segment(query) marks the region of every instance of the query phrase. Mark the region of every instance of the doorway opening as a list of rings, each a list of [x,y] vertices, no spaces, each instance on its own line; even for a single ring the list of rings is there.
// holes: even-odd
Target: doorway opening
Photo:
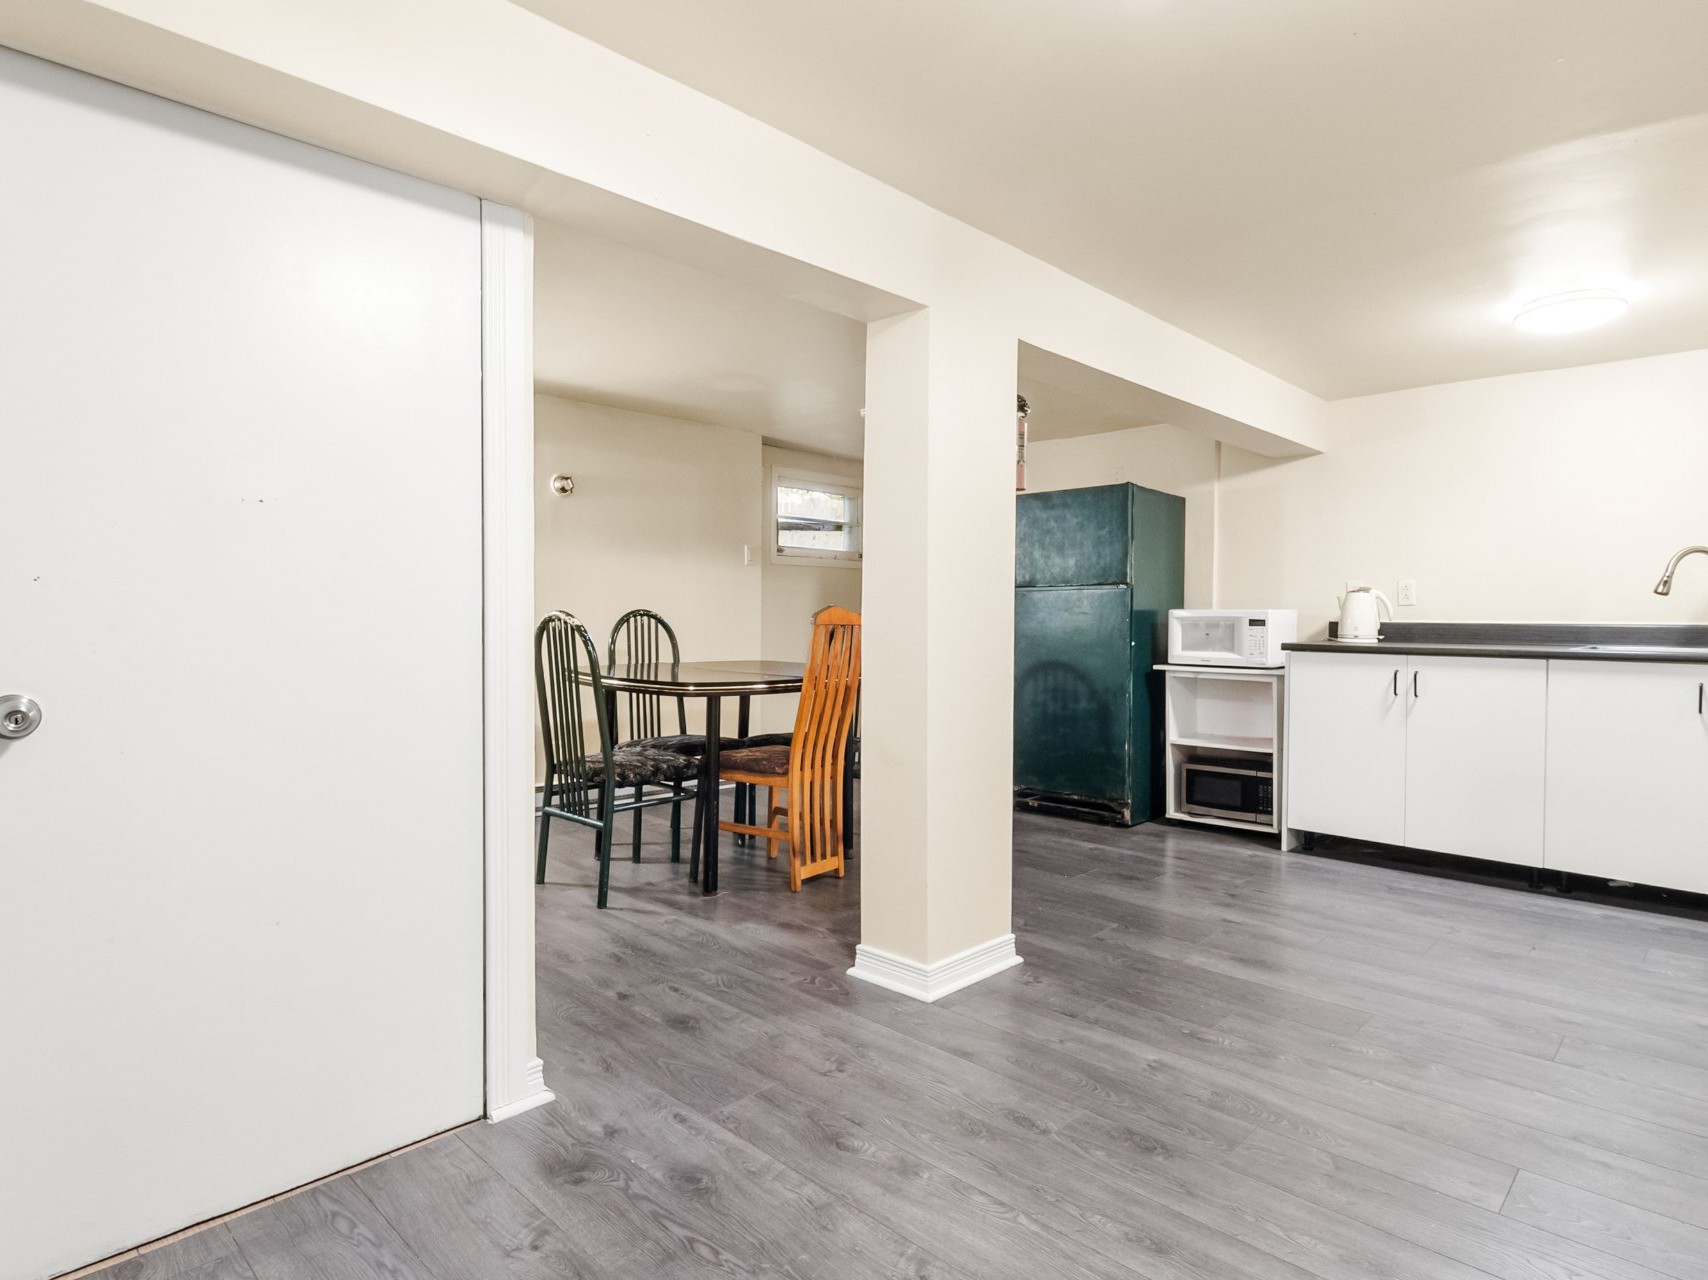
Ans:
[[[806,664],[814,614],[828,606],[861,611],[866,310],[878,304],[847,283],[767,268],[749,271],[672,241],[635,243],[564,221],[534,222],[534,617],[563,610],[584,624],[603,664],[627,665],[627,644],[610,645],[614,624],[635,610],[649,610],[669,625],[659,641],[661,658],[752,670]],[[596,905],[601,872],[596,831],[565,821],[551,821],[536,917],[541,962],[540,1043],[550,1080],[554,1054],[569,1054],[584,1038],[579,1018],[555,1019],[552,1011],[588,997],[560,961],[743,923],[800,930],[815,968],[840,973],[858,937],[857,835],[847,876],[811,880],[791,894],[786,850],[773,860],[764,840],[724,832],[717,837],[717,895],[704,897],[707,867],[695,863],[692,802],[616,815],[605,910]],[[787,744],[799,697],[789,692],[722,697],[718,740],[725,751],[752,743]],[[612,741],[686,735],[704,745],[708,699],[659,697],[658,723],[626,693],[610,699]],[[739,795],[727,781],[718,794],[721,818],[766,825],[765,793]],[[536,731],[535,782],[544,785],[547,763]],[[582,710],[590,727],[599,719],[584,698]],[[857,810],[844,820],[857,833]]]
[[[1016,913],[1024,951],[1026,921],[1072,911],[1084,922],[1099,920],[1100,892],[1116,918],[1132,910],[1110,852],[1131,850],[1134,880],[1156,878],[1174,847],[1192,844],[1195,829],[1170,822],[1183,807],[1182,778],[1208,783],[1265,775],[1273,786],[1280,733],[1280,677],[1238,673],[1190,680],[1169,671],[1169,611],[1215,606],[1217,498],[1224,446],[1215,416],[1193,405],[1022,343],[1018,390],[1028,404],[1028,467],[1017,522],[1016,744]],[[1038,875],[1040,843],[1061,850],[1055,873]],[[1074,886],[1065,877],[1088,867],[1100,883]],[[1154,910],[1154,895],[1146,889],[1138,897]]]

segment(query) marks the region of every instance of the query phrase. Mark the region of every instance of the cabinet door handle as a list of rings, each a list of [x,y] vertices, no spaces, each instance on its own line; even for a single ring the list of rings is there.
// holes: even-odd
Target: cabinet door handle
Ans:
[[[1419,674],[1415,669],[1412,673],[1412,690],[1414,698],[1420,697],[1419,680]]]
[[[1400,672],[1396,668],[1393,673],[1393,695],[1398,698],[1400,691],[1399,686]]]
[[[1698,691],[1698,712],[1699,716],[1703,714],[1704,710],[1704,686],[1705,682],[1699,682]]]

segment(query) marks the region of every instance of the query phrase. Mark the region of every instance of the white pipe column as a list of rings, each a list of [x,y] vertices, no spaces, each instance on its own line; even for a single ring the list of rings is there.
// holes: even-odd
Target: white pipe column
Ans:
[[[862,768],[862,938],[852,975],[928,1001],[1018,963],[1011,929],[1014,492],[1014,409],[1018,343],[1012,332],[980,313],[938,307],[876,322],[867,329]]]

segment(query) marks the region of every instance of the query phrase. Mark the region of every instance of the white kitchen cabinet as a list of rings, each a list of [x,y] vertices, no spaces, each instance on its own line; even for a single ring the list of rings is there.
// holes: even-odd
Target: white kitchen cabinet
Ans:
[[[1708,894],[1708,664],[1294,651],[1289,664],[1287,828]]]
[[[1407,657],[1385,654],[1296,652],[1289,656],[1288,681],[1286,825],[1291,828],[1392,844],[1404,843],[1406,812],[1406,713],[1410,695]]]
[[[1548,672],[1545,660],[1411,655],[1406,695],[1404,844],[1409,847],[1534,866],[1542,864]]]
[[[1555,661],[1550,663],[1547,740],[1547,835],[1544,865],[1549,869],[1708,893],[1708,671],[1708,665],[1669,663]]]

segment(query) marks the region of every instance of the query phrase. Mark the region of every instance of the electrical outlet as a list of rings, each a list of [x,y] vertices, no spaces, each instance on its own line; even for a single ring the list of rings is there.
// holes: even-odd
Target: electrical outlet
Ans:
[[[1417,588],[1415,580],[1409,579],[1399,580],[1397,592],[1397,602],[1399,606],[1415,606],[1417,602]]]

